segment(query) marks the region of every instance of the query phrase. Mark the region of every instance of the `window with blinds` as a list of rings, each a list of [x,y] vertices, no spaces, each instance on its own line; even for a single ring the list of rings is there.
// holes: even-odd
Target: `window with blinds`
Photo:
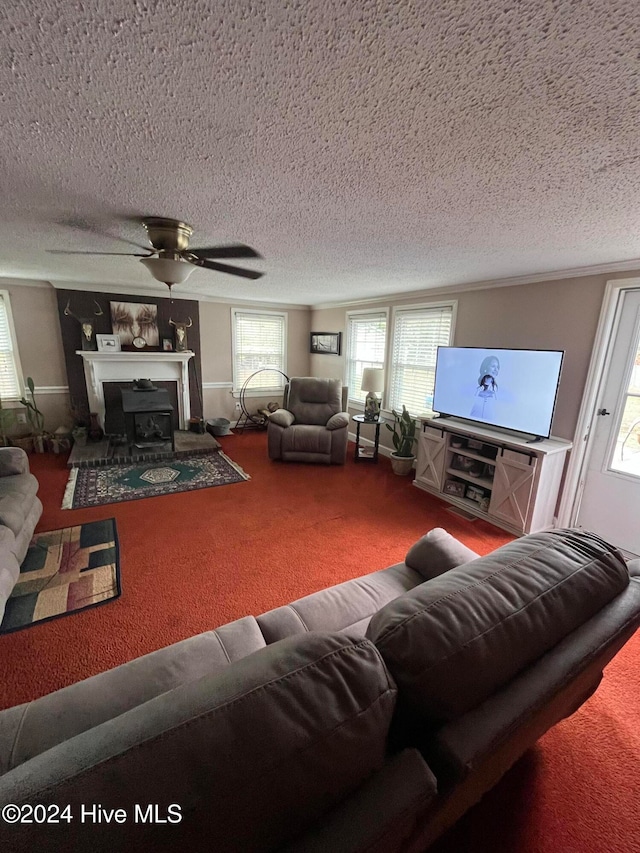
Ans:
[[[367,391],[361,390],[362,375],[364,367],[384,368],[387,325],[387,311],[382,311],[367,313],[347,313],[347,341],[346,380],[349,390],[349,400],[364,403]]]
[[[0,292],[0,397],[3,401],[20,399],[22,395],[16,362],[17,355],[11,331],[9,298],[7,292]]]
[[[449,303],[436,306],[415,306],[397,309],[394,314],[391,366],[389,378],[389,408],[401,411],[404,404],[412,415],[432,414],[433,393],[437,346],[450,344],[452,339],[453,304]]]
[[[275,371],[281,371],[286,374],[286,347],[287,315],[283,312],[262,312],[233,309],[233,390],[240,390],[249,376],[257,371],[270,368],[252,378],[248,391],[266,390],[283,390],[285,382],[285,378]]]

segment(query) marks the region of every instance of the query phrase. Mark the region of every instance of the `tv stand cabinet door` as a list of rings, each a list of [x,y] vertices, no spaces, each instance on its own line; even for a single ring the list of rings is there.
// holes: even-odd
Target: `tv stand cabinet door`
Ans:
[[[431,490],[441,491],[444,483],[446,450],[448,435],[439,430],[427,427],[419,434],[418,445],[418,452],[416,466],[416,481],[421,485]]]
[[[533,488],[538,462],[537,457],[511,450],[504,450],[496,459],[492,493],[489,508],[489,517],[493,517],[514,526],[523,533],[527,532]]]

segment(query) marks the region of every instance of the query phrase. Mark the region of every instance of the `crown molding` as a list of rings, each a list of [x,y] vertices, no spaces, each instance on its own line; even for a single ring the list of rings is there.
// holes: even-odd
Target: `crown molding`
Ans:
[[[238,304],[249,305],[253,307],[287,310],[302,310],[309,311],[311,307],[307,304],[295,304],[271,302],[264,300],[253,300],[206,295],[198,292],[191,291],[181,285],[173,290],[172,299],[186,299],[201,302],[210,302],[234,305]],[[127,294],[129,289],[120,285],[53,281],[43,283],[43,286],[51,286],[56,289],[74,290],[88,292],[94,291],[108,293]],[[131,298],[147,295],[167,299],[171,298],[167,286],[141,286],[139,290],[131,292]]]
[[[640,258],[627,261],[539,273],[508,278],[448,285],[412,291],[393,293],[382,296],[315,304],[308,306],[313,310],[321,310],[325,309],[384,303],[443,295],[449,295],[451,291],[462,292],[515,286],[566,279],[587,277],[597,275],[605,275],[623,272],[640,270]]]
[[[45,288],[49,288],[52,286],[49,281],[32,279],[18,279],[10,277],[0,277],[0,288],[3,288],[13,286],[21,286]]]

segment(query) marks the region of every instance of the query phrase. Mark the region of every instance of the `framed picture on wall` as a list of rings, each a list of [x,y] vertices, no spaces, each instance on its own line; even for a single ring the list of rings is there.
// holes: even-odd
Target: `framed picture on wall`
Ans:
[[[327,354],[340,355],[341,349],[341,332],[311,332],[310,339],[310,354]]]

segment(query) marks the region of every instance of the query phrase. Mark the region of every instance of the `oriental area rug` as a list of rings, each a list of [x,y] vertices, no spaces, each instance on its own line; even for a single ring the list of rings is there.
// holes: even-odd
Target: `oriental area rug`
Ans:
[[[35,535],[24,559],[18,580],[8,600],[0,629],[1,635],[45,621],[100,605],[118,597],[121,593],[118,543],[115,519],[107,519]]]
[[[74,509],[159,496],[241,482],[251,478],[222,451],[194,456],[143,463],[75,468],[71,470],[61,509]]]

